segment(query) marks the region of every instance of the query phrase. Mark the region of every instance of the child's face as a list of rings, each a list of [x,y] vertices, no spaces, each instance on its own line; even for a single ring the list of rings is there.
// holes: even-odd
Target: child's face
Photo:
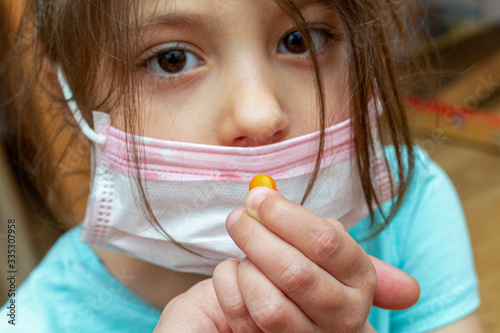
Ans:
[[[137,60],[139,64],[137,74],[142,85],[145,111],[145,136],[169,140],[225,146],[258,146],[282,141],[318,130],[319,109],[311,64],[305,53],[305,45],[287,15],[271,0],[144,0],[145,9],[142,21],[141,40]],[[349,115],[347,85],[346,55],[340,21],[337,14],[320,2],[301,8],[302,14],[315,30],[312,34],[324,83],[328,126],[346,119]],[[122,121],[118,114],[112,116],[113,125],[121,129]],[[312,3],[316,1],[296,1],[298,5]]]

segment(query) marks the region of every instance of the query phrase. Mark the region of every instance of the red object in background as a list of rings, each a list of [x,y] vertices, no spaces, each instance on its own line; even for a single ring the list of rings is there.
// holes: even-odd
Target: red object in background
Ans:
[[[409,106],[419,112],[432,112],[436,111],[446,119],[461,119],[464,123],[469,120],[483,123],[489,127],[494,127],[500,129],[500,115],[485,110],[477,109],[473,109],[458,105],[452,105],[447,103],[431,100],[427,100],[417,97],[407,97],[404,99],[405,105]]]

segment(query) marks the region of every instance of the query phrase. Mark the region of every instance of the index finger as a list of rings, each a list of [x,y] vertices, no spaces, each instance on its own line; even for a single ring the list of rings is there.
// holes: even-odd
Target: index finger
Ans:
[[[366,276],[374,271],[373,265],[365,252],[348,233],[341,223],[333,219],[320,217],[304,207],[288,200],[277,192],[265,187],[257,187],[250,191],[245,201],[245,207],[248,214],[271,231],[300,251],[307,257],[344,284],[353,287],[363,284]]]

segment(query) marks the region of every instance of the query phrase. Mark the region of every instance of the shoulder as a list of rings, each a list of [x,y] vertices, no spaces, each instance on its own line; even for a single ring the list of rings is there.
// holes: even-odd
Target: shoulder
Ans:
[[[479,306],[478,281],[475,270],[467,224],[459,198],[453,185],[446,173],[420,147],[415,147],[414,162],[414,174],[400,209],[395,216],[378,236],[360,244],[369,253],[407,272],[419,282],[422,294],[416,305],[406,311],[394,311],[389,314],[391,331],[429,331],[456,321],[473,312]],[[351,234],[355,237],[370,229],[370,223],[365,218]],[[386,154],[389,163],[393,169],[397,166],[393,147],[387,147]],[[385,202],[381,209],[389,210],[394,201]],[[406,171],[410,161],[406,161],[405,165]]]
[[[431,158],[421,147],[414,146],[414,158],[413,163],[414,167],[414,171],[405,200],[403,202],[403,212],[409,210],[411,214],[418,213],[424,215],[429,215],[455,212],[460,219],[464,220],[461,204],[457,193],[450,179],[443,169],[436,163]],[[386,148],[388,161],[395,168],[395,159],[392,147]],[[414,212],[413,209],[418,209],[418,212]]]
[[[403,227],[407,230],[416,227],[421,230],[426,227],[445,227],[451,219],[457,220],[464,225],[465,219],[459,197],[450,179],[443,169],[436,163],[431,158],[421,147],[413,146],[414,157],[412,162],[414,167],[412,177],[402,203],[401,208],[394,219],[395,226]],[[390,146],[385,148],[386,157],[394,173],[397,174],[397,164],[394,149],[394,147]],[[403,167],[406,175],[408,174],[409,162],[406,150],[403,150]],[[414,220],[418,218],[433,221],[433,223],[409,223],[404,221],[409,219]],[[386,203],[385,209],[392,207],[392,203]]]
[[[84,332],[89,330],[88,324],[92,322],[92,331],[97,332],[130,331],[153,330],[154,326],[159,318],[160,312],[141,299],[118,281],[107,271],[89,245],[80,243],[81,225],[63,234],[40,263],[21,286],[13,297],[17,308],[16,325],[7,325],[6,321],[0,322],[0,332]],[[6,317],[9,300],[0,311],[1,317]]]
[[[396,202],[396,197],[383,203],[380,210],[375,212],[375,222],[372,226],[370,219],[366,218],[359,222],[351,231],[354,238],[360,240],[367,237],[379,228],[383,228],[385,235],[396,232],[400,233],[398,237],[415,237],[421,233],[425,233],[427,228],[437,228],[444,227],[452,219],[464,224],[465,219],[460,201],[452,182],[442,168],[434,162],[421,147],[413,146],[413,160],[409,161],[407,150],[402,148],[402,157],[404,173],[408,176],[409,165],[413,163],[413,173],[402,203],[397,213],[386,227],[381,216],[387,216]],[[387,146],[385,150],[385,155],[396,182],[399,182],[398,175],[398,168],[394,146]],[[449,216],[443,220],[442,215]]]
[[[393,220],[389,224],[388,229],[397,235],[400,240],[399,245],[401,252],[406,248],[413,253],[417,250],[426,251],[436,246],[448,246],[456,250],[456,244],[464,244],[466,251],[471,252],[467,224],[459,197],[451,180],[441,167],[434,162],[424,150],[417,146],[414,150],[414,173],[400,210]],[[388,162],[393,163],[392,149],[388,147]]]
[[[411,161],[414,167],[412,180],[409,187],[410,193],[423,189],[429,186],[433,186],[437,181],[452,187],[450,179],[439,165],[432,160],[428,153],[418,146],[413,146],[413,161],[409,160],[407,149],[403,148],[401,152],[402,154],[404,172],[408,175],[409,165]],[[397,169],[397,163],[395,149],[392,145],[384,148],[386,158],[395,174]],[[396,179],[398,181],[397,176]]]

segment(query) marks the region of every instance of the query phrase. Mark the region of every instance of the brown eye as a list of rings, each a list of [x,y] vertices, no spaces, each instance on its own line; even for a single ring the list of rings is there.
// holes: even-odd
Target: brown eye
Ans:
[[[184,49],[181,49],[178,43],[170,43],[168,44],[164,44],[150,50],[153,54],[142,62],[141,65],[142,66],[151,72],[159,75],[171,78],[177,77],[190,69],[197,67],[204,64],[203,60],[194,53]]]
[[[302,54],[303,53],[307,50],[303,39],[299,31],[294,31],[283,38],[283,44],[286,49],[292,53],[298,54]]]
[[[162,70],[168,73],[177,73],[184,69],[185,65],[186,67],[187,59],[186,52],[179,50],[174,50],[167,52],[163,53],[158,56],[158,64]]]
[[[278,53],[288,53],[300,55],[308,53],[304,40],[299,31],[296,30],[290,33],[283,38],[278,46]],[[320,51],[327,45],[329,41],[335,39],[328,32],[320,29],[310,30],[310,35],[316,52]]]

